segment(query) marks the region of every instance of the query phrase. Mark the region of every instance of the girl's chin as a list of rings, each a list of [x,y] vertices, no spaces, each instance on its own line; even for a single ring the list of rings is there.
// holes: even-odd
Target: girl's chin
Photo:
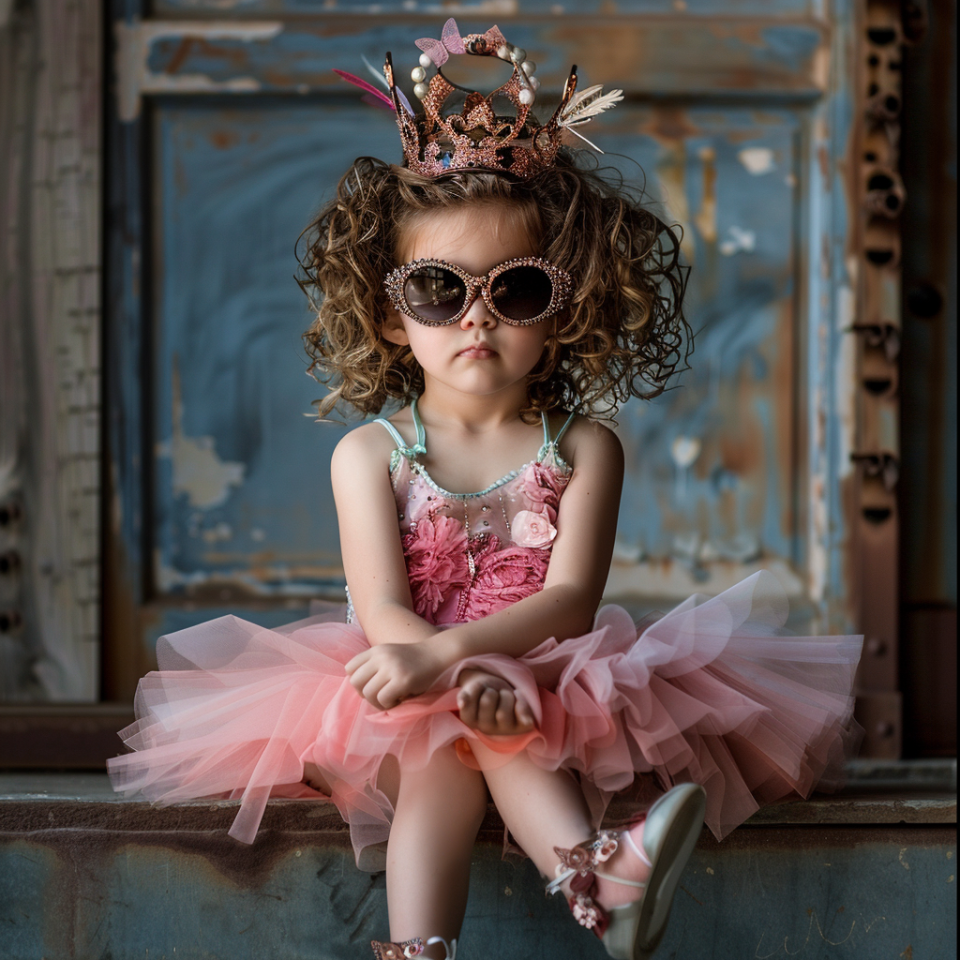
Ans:
[[[423,392],[430,392],[432,387],[437,392],[451,391],[465,395],[489,397],[505,393],[511,394],[519,388],[525,393],[526,387],[526,375],[518,378],[495,374],[491,364],[479,362],[470,362],[462,365],[459,370],[454,370],[447,376],[432,376],[426,372]]]

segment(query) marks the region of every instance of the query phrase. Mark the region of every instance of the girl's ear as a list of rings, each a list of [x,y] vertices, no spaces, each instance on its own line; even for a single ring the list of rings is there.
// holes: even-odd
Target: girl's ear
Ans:
[[[400,314],[395,308],[389,307],[386,312],[386,316],[382,325],[381,331],[384,339],[395,344],[404,346],[409,345],[409,339]]]

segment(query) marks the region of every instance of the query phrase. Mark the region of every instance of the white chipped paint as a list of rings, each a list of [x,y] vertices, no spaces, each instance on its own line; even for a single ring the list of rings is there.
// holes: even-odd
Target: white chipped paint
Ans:
[[[743,563],[758,560],[762,554],[762,547],[759,537],[749,532],[740,532],[731,537],[721,540],[707,540],[700,546],[698,558],[702,563],[708,564],[720,560],[730,560]]]
[[[270,40],[282,33],[283,23],[275,21],[238,22],[142,21],[136,18],[129,23],[120,21],[115,23],[116,53],[116,69],[118,80],[118,114],[122,122],[133,122],[139,115],[144,93],[254,92],[262,88],[260,82],[251,77],[241,77],[218,83],[205,75],[195,74],[173,76],[151,72],[147,66],[152,45],[158,40],[171,38],[188,39],[195,37],[210,40],[225,39],[252,42]]]
[[[775,169],[774,152],[770,148],[760,147],[749,147],[738,151],[738,157],[741,163],[748,172],[753,175],[762,175],[770,172]]]
[[[231,526],[225,522],[221,522],[210,528],[203,530],[201,535],[203,540],[208,543],[213,543],[226,541],[232,539],[233,535],[233,530]]]
[[[671,443],[670,450],[671,457],[677,467],[675,482],[675,496],[678,503],[682,503],[686,500],[688,469],[696,460],[700,454],[702,446],[700,439],[695,437],[687,437],[682,435],[675,438]]]
[[[154,565],[157,587],[161,594],[166,593],[178,588],[202,585],[208,581],[209,575],[206,571],[198,570],[191,573],[186,573],[165,563],[162,552],[158,549],[154,549]]]
[[[158,590],[162,593],[188,588],[200,588],[223,587],[226,596],[232,596],[237,589],[253,595],[291,599],[291,608],[299,605],[305,593],[316,591],[316,580],[342,580],[343,573],[342,569],[319,564],[312,566],[305,565],[292,568],[282,565],[263,568],[261,575],[235,570],[226,575],[218,570],[200,569],[188,572],[167,564],[160,549],[155,549],[154,554],[154,565]],[[343,588],[334,588],[331,594],[325,595],[334,602],[340,603]]]
[[[618,538],[615,542],[613,554],[613,561],[627,564],[637,563],[644,559],[646,553],[641,545],[626,543]]]
[[[249,530],[250,539],[256,542],[263,542],[266,538],[266,532],[262,528],[256,527]]]
[[[732,224],[728,229],[726,238],[719,246],[720,253],[725,256],[732,256],[739,252],[752,252],[756,245],[756,235],[754,231],[748,230]]]
[[[677,466],[683,469],[689,468],[699,457],[702,447],[702,441],[696,437],[680,436],[676,437],[671,444],[670,450],[671,456]]]
[[[172,379],[172,435],[170,440],[156,444],[156,454],[158,458],[167,457],[171,460],[173,495],[185,495],[190,505],[200,510],[205,510],[222,505],[227,500],[232,488],[242,484],[246,468],[243,463],[221,460],[216,451],[214,438],[210,436],[188,437],[183,432],[183,408],[179,372],[175,358]]]
[[[170,444],[173,469],[173,493],[186,495],[190,505],[204,510],[219,506],[226,502],[232,487],[242,485],[245,469],[244,464],[220,460],[216,452],[213,437],[205,436],[192,438],[184,436],[181,430],[176,430]]]

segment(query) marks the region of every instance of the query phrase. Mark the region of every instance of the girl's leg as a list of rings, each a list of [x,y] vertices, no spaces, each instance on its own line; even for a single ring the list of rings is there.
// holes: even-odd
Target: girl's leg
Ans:
[[[470,864],[476,836],[486,810],[487,790],[481,774],[464,766],[452,747],[436,752],[426,769],[407,773],[401,769],[394,817],[389,837],[387,855],[387,893],[391,940],[397,943],[420,936],[424,941],[437,935],[448,941],[458,938],[467,902]],[[443,958],[446,954],[440,944],[427,948],[424,957]]]
[[[553,879],[559,860],[554,847],[569,849],[591,838],[595,831],[582,790],[573,777],[564,771],[548,771],[538,766],[522,751],[507,764],[498,767],[493,763],[488,767],[486,761],[494,757],[479,744],[472,744],[474,753],[484,771],[484,776],[494,802],[510,832],[545,877]],[[604,873],[642,883],[649,875],[649,866],[623,845],[604,865]],[[597,877],[597,899],[608,909],[637,899],[639,890]],[[631,838],[639,845],[642,840],[643,825],[639,824],[630,831]],[[568,884],[564,884],[564,893],[569,896]]]

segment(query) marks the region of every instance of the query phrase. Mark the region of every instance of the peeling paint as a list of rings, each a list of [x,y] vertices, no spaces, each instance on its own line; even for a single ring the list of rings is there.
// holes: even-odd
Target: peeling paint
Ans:
[[[756,235],[754,231],[741,228],[732,224],[728,229],[728,236],[719,246],[719,252],[725,256],[732,256],[739,252],[752,252],[756,246]]]
[[[208,543],[213,543],[220,542],[232,539],[234,534],[231,526],[227,523],[221,522],[215,526],[204,530],[201,535],[203,540]]]
[[[117,51],[115,61],[117,77],[118,114],[121,121],[129,123],[139,118],[143,93],[210,92],[253,92],[261,89],[261,82],[253,77],[241,77],[219,82],[198,74],[172,76],[152,73],[147,66],[150,48],[158,39],[170,37],[238,40],[244,42],[257,42],[271,40],[283,32],[283,24],[277,21],[253,22],[203,23],[171,21],[144,22],[135,17],[131,22],[117,21],[114,25]]]
[[[183,406],[178,366],[175,361],[173,371],[173,432],[170,442],[157,445],[157,457],[168,456],[172,462],[172,482],[175,495],[185,493],[191,506],[201,509],[208,509],[225,504],[232,487],[240,486],[244,480],[245,467],[243,463],[224,461],[220,459],[215,450],[215,440],[212,436],[188,437],[183,432]]]
[[[670,447],[671,456],[678,467],[685,469],[690,467],[696,460],[701,452],[702,446],[701,440],[696,437],[687,437],[682,435],[675,438]]]
[[[771,149],[763,147],[749,147],[738,151],[738,158],[745,168],[753,175],[762,175],[775,169],[774,158],[774,153]]]

